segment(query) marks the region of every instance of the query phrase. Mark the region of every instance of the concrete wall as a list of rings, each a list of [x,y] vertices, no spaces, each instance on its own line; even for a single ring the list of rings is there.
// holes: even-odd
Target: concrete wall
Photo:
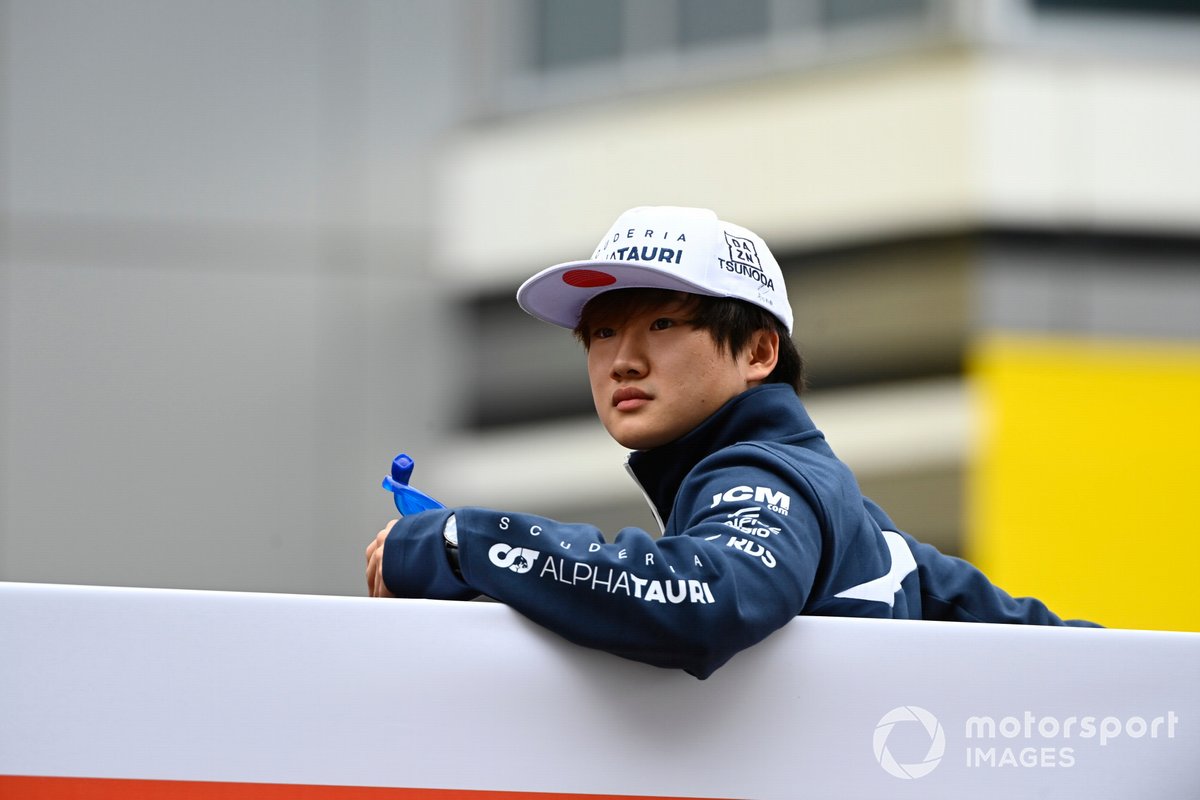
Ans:
[[[438,306],[440,286],[428,267],[428,150],[461,111],[456,42],[461,30],[461,4],[266,0],[187,3],[6,0],[0,3],[0,572],[0,579],[304,592],[361,592],[361,550],[389,516],[389,498],[377,485],[396,451],[432,442],[445,424],[443,383],[429,377],[450,364]]]

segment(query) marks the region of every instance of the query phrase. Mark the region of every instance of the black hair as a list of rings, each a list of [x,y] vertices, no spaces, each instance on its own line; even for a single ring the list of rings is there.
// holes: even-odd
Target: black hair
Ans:
[[[688,324],[697,329],[708,331],[719,348],[731,356],[741,352],[749,343],[753,335],[760,330],[773,330],[779,335],[779,349],[777,365],[763,383],[783,383],[791,386],[798,396],[806,387],[803,360],[782,321],[765,309],[738,298],[718,297],[663,289],[641,288],[626,288],[605,292],[593,297],[584,307],[573,333],[586,349],[590,346],[590,332],[598,320],[627,317],[666,303],[677,302],[683,304],[681,311],[688,314]]]

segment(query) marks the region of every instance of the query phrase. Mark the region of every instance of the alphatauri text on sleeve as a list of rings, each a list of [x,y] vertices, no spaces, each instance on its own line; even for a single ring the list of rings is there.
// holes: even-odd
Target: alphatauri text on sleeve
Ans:
[[[629,466],[665,526],[661,538],[634,527],[621,530],[610,543],[598,528],[531,515],[470,507],[425,512],[399,520],[386,541],[383,566],[384,581],[396,596],[465,599],[480,593],[505,603],[572,642],[661,667],[681,668],[704,679],[739,651],[765,638],[798,614],[1058,625],[1091,623],[1062,621],[1037,600],[1010,597],[967,562],[946,556],[900,531],[879,507],[862,496],[852,473],[834,454],[790,387],[778,384],[755,387],[732,399],[702,424],[670,445],[630,455]],[[451,513],[457,524],[461,577],[455,575],[443,547],[442,532]]]

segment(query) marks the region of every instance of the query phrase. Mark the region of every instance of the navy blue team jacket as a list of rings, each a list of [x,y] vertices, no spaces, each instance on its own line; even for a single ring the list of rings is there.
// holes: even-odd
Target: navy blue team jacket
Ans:
[[[597,528],[524,514],[469,507],[429,511],[400,519],[386,539],[383,564],[384,583],[396,596],[463,600],[482,594],[505,603],[572,642],[662,667],[681,668],[704,679],[740,650],[758,642],[799,614],[1052,625],[1092,625],[1081,621],[1063,621],[1036,599],[1010,597],[966,561],[945,555],[902,532],[877,505],[862,496],[852,472],[835,455],[789,385],[774,384],[755,387],[734,398],[689,434],[663,447],[631,454],[628,465],[665,527],[661,539],[637,528],[623,528],[609,544]],[[443,544],[443,530],[452,514],[458,530],[461,578],[454,574]]]

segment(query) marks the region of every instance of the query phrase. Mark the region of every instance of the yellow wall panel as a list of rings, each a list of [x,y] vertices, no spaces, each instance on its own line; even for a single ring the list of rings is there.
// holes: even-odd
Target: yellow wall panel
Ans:
[[[1200,344],[1012,337],[985,338],[975,349],[969,367],[978,407],[979,428],[968,487],[968,557],[1011,594],[1037,596],[1062,616],[1087,618],[1108,626],[1200,631],[1200,394]]]

